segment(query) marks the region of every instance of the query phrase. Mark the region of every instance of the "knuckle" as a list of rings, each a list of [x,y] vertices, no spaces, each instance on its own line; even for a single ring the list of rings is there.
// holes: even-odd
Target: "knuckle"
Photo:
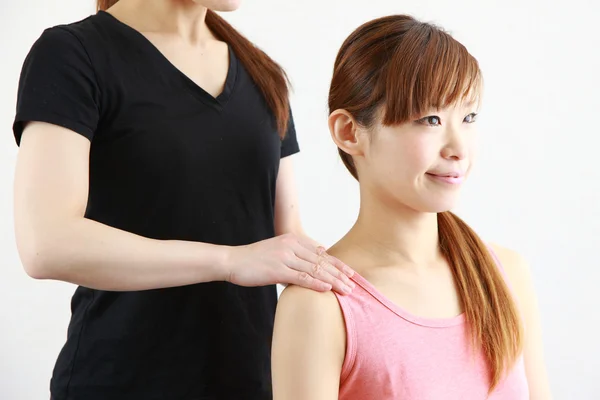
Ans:
[[[342,275],[339,270],[335,269],[337,268],[332,267],[330,270],[330,274],[336,278],[338,279],[342,279]]]
[[[295,254],[293,252],[283,250],[279,255],[279,259],[287,265],[289,265],[293,262],[295,258]]]
[[[319,264],[321,268],[324,268],[328,266],[329,264],[326,259],[325,259],[321,257],[318,260],[318,266]]]
[[[310,281],[311,277],[307,272],[299,272],[298,277],[299,281],[302,282],[306,282]]]
[[[289,252],[288,252],[284,249],[280,249],[274,253],[276,258],[280,259],[284,259],[288,256]]]
[[[319,264],[321,263],[316,263],[318,264],[313,264],[312,268],[313,276],[317,276],[320,274],[321,274],[323,267]]]
[[[297,259],[297,257],[292,251],[286,253],[284,258],[285,262],[289,265],[293,264]]]

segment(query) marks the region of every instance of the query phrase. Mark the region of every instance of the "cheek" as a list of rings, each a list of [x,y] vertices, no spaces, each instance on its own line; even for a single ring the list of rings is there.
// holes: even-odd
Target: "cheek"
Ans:
[[[393,176],[397,182],[399,180],[409,184],[430,169],[435,162],[439,149],[434,146],[422,136],[415,136],[413,137],[408,137],[403,140],[398,139],[378,142],[371,153],[371,157],[372,163],[376,165],[376,169],[378,173],[386,177]]]
[[[477,160],[479,153],[479,138],[475,131],[469,134],[469,137],[466,144],[468,151],[468,156],[469,170]]]
[[[407,155],[410,159],[415,173],[421,175],[430,170],[432,166],[439,162],[440,154],[440,143],[436,140],[434,136],[420,135],[415,138],[412,142],[412,146],[408,148],[409,153]]]

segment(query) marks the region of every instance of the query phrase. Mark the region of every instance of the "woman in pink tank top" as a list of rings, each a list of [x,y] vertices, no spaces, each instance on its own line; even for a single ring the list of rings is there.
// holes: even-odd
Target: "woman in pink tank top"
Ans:
[[[361,205],[357,221],[349,232],[327,252],[354,268],[352,294],[320,293],[292,285],[284,290],[278,306],[273,343],[272,375],[275,400],[500,400],[551,399],[544,363],[539,315],[529,270],[522,258],[510,250],[485,244],[469,226],[449,210],[455,206],[461,187],[472,168],[475,150],[477,111],[481,101],[482,77],[478,63],[465,47],[440,28],[401,14],[372,20],[355,30],[342,45],[335,63],[329,98],[331,135],[348,170],[359,182]]]

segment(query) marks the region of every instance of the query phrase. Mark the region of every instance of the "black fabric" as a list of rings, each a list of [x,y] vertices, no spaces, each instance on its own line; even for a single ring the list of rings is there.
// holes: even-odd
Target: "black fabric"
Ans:
[[[24,121],[39,120],[63,126],[91,140],[89,197],[86,217],[111,226],[151,238],[187,240],[229,245],[244,245],[274,236],[274,201],[276,180],[280,159],[299,151],[293,121],[284,141],[279,138],[273,116],[261,94],[231,50],[225,90],[215,99],[179,71],[142,35],[102,11],[79,22],[48,28],[33,46],[24,63],[19,88],[14,129],[15,139],[19,145]],[[77,287],[72,299],[72,314],[67,339],[55,365],[50,387],[54,400],[162,400],[271,399],[270,350],[276,300],[276,287],[243,288],[222,281],[168,289],[133,292],[110,292]]]

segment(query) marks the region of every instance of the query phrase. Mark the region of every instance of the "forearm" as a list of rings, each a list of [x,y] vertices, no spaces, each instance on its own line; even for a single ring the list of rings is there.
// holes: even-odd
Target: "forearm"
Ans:
[[[26,268],[31,276],[41,279],[53,279],[102,290],[126,291],[164,288],[213,281],[226,280],[228,275],[226,263],[229,247],[194,242],[153,240],[127,232],[84,218],[75,218],[59,228],[47,229],[43,234],[31,235],[33,244],[23,244],[22,258]]]
[[[292,234],[301,237],[309,237],[304,230],[301,224],[299,223],[297,224],[292,224],[284,226],[276,226],[275,232],[275,236],[278,236],[286,234]]]

